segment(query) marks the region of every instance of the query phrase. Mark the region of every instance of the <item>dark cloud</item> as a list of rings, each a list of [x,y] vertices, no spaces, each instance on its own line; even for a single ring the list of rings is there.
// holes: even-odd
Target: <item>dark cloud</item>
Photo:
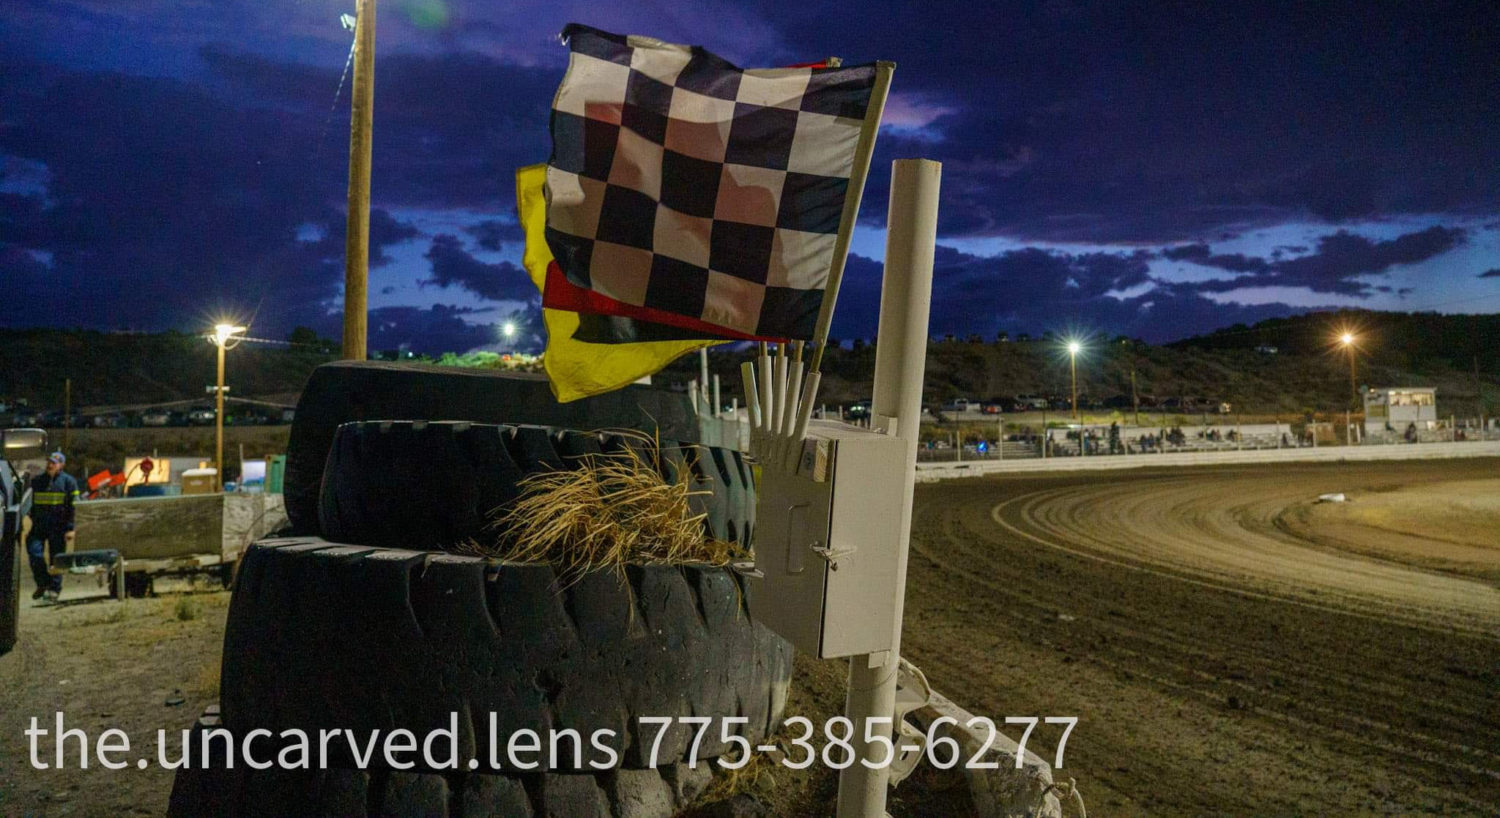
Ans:
[[[1374,240],[1342,231],[1320,237],[1312,254],[1294,258],[1272,261],[1236,254],[1213,254],[1208,245],[1196,244],[1165,248],[1162,257],[1247,275],[1201,283],[1195,286],[1210,292],[1227,292],[1248,287],[1278,286],[1307,288],[1313,292],[1361,296],[1382,290],[1358,278],[1383,273],[1395,266],[1415,263],[1447,253],[1466,241],[1466,231],[1460,228],[1436,226],[1388,240]]]
[[[951,4],[935,15],[931,6],[886,0],[860,6],[864,20],[851,60],[893,56],[900,61],[892,92],[932,97],[952,111],[929,125],[941,138],[924,142],[882,136],[865,219],[883,222],[887,162],[894,157],[920,155],[944,161],[943,233],[1000,233],[1033,240],[1165,242],[1217,236],[1223,229],[1309,218],[1339,221],[1398,213],[1491,212],[1500,204],[1500,141],[1492,139],[1494,86],[1500,82],[1500,17],[1468,7],[1408,4],[1375,16],[1354,5],[1337,10],[1253,3],[1223,4]],[[829,49],[829,21],[822,5],[774,6],[793,49],[816,54]],[[912,49],[912,32],[925,31],[941,18],[943,49]]]
[[[447,351],[462,352],[495,344],[500,336],[496,325],[489,323],[473,323],[466,319],[478,311],[468,308],[438,304],[428,308],[401,306],[384,307],[370,311],[368,322],[369,347],[373,350],[409,349],[422,354],[437,354]]]
[[[440,234],[434,238],[425,256],[431,263],[431,277],[417,282],[423,286],[434,286],[446,289],[451,286],[458,286],[484,299],[493,301],[510,300],[535,300],[539,293],[524,270],[508,262],[489,264],[476,259],[464,249],[460,240],[454,235]]]
[[[1216,302],[1189,286],[1152,280],[1147,265],[1151,254],[1063,253],[1029,247],[995,256],[970,255],[940,244],[935,264],[931,326],[934,333],[975,334],[991,338],[998,332],[1080,331],[1127,335],[1153,341],[1173,340],[1212,327],[1290,314],[1305,309],[1284,304],[1246,306]],[[839,338],[872,337],[878,323],[881,266],[878,262],[856,255],[850,257],[832,334]]]
[[[1175,261],[1188,261],[1199,265],[1213,267],[1234,272],[1262,272],[1269,268],[1269,263],[1262,259],[1238,254],[1213,254],[1208,244],[1199,243],[1166,248],[1161,252],[1164,258]]]
[[[524,310],[501,314],[492,308],[437,304],[429,307],[390,306],[370,310],[367,327],[369,348],[374,351],[407,350],[426,355],[438,356],[446,352],[461,353],[477,349],[495,349],[501,346],[538,351],[543,340],[527,328],[541,326],[540,311]],[[308,323],[326,337],[338,338],[341,331],[340,315],[326,314]],[[508,319],[522,328],[519,344],[503,341],[500,327]]]
[[[496,220],[486,220],[465,228],[467,233],[472,237],[481,248],[494,252],[500,251],[504,243],[518,243],[524,241],[524,233],[519,223]]]
[[[1477,275],[1480,278],[1500,278],[1500,268],[1493,268]]]

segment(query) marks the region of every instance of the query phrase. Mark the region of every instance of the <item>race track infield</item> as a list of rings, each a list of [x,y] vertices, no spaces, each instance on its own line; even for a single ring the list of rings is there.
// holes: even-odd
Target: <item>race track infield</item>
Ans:
[[[986,716],[1079,716],[1057,778],[1076,777],[1094,815],[1243,816],[1390,814],[1496,815],[1500,793],[1500,461],[1475,459],[1423,462],[1249,466],[988,477],[917,486],[904,649],[945,695]],[[1043,725],[1034,731],[1028,747],[1050,761],[1062,728]],[[1346,504],[1312,504],[1318,494],[1346,492]]]

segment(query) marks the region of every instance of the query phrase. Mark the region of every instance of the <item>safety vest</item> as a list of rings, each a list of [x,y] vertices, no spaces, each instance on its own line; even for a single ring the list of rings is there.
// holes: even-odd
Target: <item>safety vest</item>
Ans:
[[[74,523],[74,506],[79,496],[79,485],[73,477],[64,472],[59,472],[54,478],[42,473],[32,479],[31,486],[33,494],[31,516],[34,528],[48,532],[72,530]]]

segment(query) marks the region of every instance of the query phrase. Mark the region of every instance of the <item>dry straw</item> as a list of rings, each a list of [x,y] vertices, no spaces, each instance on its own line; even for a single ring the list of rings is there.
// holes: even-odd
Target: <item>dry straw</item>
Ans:
[[[708,536],[704,513],[693,514],[689,498],[710,492],[693,489],[691,462],[680,465],[674,482],[665,481],[657,443],[643,434],[633,433],[641,445],[623,446],[621,452],[579,456],[570,468],[542,471],[522,479],[520,498],[495,511],[489,543],[469,542],[461,550],[469,553],[508,561],[551,564],[562,577],[574,581],[585,572],[600,570],[622,572],[630,564],[708,564],[720,566],[749,556],[739,545]],[[688,459],[699,456],[688,451]]]

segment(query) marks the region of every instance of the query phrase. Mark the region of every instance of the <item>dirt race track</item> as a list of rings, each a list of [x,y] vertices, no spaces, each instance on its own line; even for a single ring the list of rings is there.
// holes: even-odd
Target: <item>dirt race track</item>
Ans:
[[[917,486],[904,651],[927,671],[935,686],[979,715],[1078,715],[1059,777],[1076,776],[1094,815],[1327,815],[1384,814],[1496,815],[1500,804],[1500,465],[1493,460],[1297,465],[994,477]],[[1029,747],[1049,759],[1061,728],[1037,728]],[[1310,501],[1327,492],[1346,492],[1350,503],[1315,505]]]

